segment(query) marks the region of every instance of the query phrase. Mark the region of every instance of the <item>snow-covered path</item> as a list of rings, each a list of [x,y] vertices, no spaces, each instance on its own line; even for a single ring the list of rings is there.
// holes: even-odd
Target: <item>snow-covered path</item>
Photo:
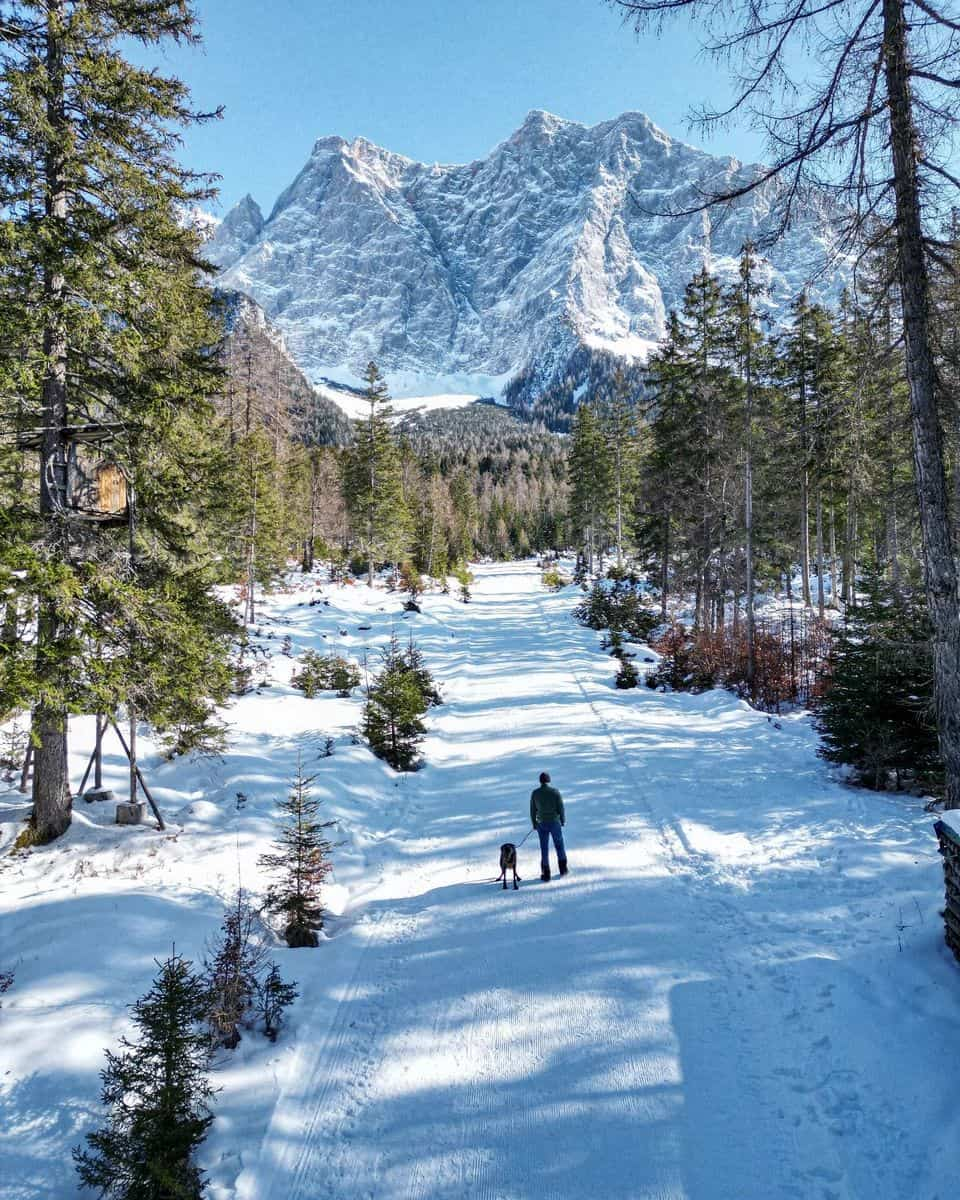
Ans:
[[[79,806],[71,834],[51,849],[0,861],[0,964],[18,972],[0,1015],[0,1199],[75,1200],[69,1149],[100,1119],[97,1076],[104,1052],[126,1028],[126,1006],[143,991],[170,942],[197,958],[238,878],[253,887],[297,747],[306,747],[318,790],[342,829],[328,938],[317,952],[278,950],[284,975],[300,980],[301,996],[276,1049],[252,1034],[217,1064],[217,1120],[202,1153],[212,1200],[913,1200],[948,1200],[960,1171],[960,1132],[954,1067],[960,1056],[960,973],[941,941],[942,877],[929,817],[917,801],[842,788],[815,755],[816,738],[802,715],[774,723],[722,691],[696,696],[613,689],[614,663],[570,616],[577,593],[545,594],[532,563],[479,567],[471,605],[432,594],[404,626],[398,596],[304,583],[267,601],[258,640],[271,657],[272,683],[233,706],[231,751],[223,762],[148,762],[148,773],[172,825],[167,834],[116,828],[98,807]],[[397,628],[410,627],[443,688],[445,704],[431,711],[425,770],[399,778],[349,739],[360,700],[305,699],[287,685],[293,660],[275,652],[289,636],[293,653],[336,645],[362,659]],[[494,887],[499,843],[525,836],[529,792],[545,768],[565,795],[571,876],[541,885],[535,837],[520,849],[521,890]],[[24,805],[8,795],[0,806],[0,842],[9,847]],[[82,773],[89,728],[76,727],[73,772]],[[325,733],[335,735],[335,755],[316,758]],[[114,754],[107,775],[119,785],[124,765]]]
[[[612,691],[612,664],[596,652],[597,637],[569,621],[570,598],[546,597],[528,566],[500,566],[483,571],[453,640],[423,638],[447,692],[425,752],[431,766],[408,783],[411,823],[358,931],[367,945],[331,1023],[315,1039],[301,1026],[299,1054],[257,1162],[241,1177],[238,1194],[251,1200],[347,1197],[406,1200],[576,1200],[596,1196],[703,1200],[944,1196],[959,1157],[932,1159],[928,1137],[945,1115],[950,1084],[929,1018],[943,1004],[957,1045],[960,978],[951,980],[934,922],[904,900],[899,841],[912,842],[901,804],[838,789],[813,757],[807,724],[787,721],[781,729],[719,692],[698,698]],[[490,886],[499,841],[524,835],[528,792],[544,767],[567,797],[570,877],[542,885],[533,838],[521,850],[521,892]],[[898,925],[910,925],[912,956],[898,951]],[[917,883],[936,881],[937,860],[929,853]]]

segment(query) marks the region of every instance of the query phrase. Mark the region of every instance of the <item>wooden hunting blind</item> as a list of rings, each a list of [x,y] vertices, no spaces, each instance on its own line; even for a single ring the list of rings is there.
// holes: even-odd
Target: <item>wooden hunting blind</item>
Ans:
[[[64,492],[67,512],[73,518],[103,526],[120,526],[128,524],[130,519],[130,496],[126,475],[108,449],[122,426],[118,423],[91,422],[81,425],[64,426],[60,431],[60,442],[64,449]],[[17,434],[17,445],[19,449],[43,453],[44,429],[33,429]]]

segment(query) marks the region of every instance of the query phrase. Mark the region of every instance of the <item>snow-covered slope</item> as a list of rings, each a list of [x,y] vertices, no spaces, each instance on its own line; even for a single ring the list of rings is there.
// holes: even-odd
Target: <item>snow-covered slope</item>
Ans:
[[[534,110],[517,131],[486,158],[466,165],[425,165],[363,140],[324,136],[266,220],[249,196],[227,215],[208,246],[209,257],[224,269],[223,284],[252,294],[284,331],[294,355],[309,375],[355,381],[371,357],[386,371],[396,395],[451,391],[497,394],[508,379],[531,367],[542,386],[557,379],[577,345],[643,358],[663,332],[665,313],[679,302],[685,284],[705,260],[722,275],[731,275],[743,243],[773,228],[778,184],[768,183],[717,220],[705,214],[682,217],[655,215],[693,207],[705,191],[748,179],[757,168],[702,152],[668,136],[643,115],[631,112],[591,128]],[[775,304],[782,304],[807,282],[833,238],[827,206],[811,201],[804,219],[771,253],[769,279]]]
[[[161,761],[144,738],[142,763],[170,822],[167,832],[110,825],[104,807],[80,805],[70,834],[51,847],[12,857],[7,853],[26,808],[16,792],[0,798],[0,966],[17,972],[0,1012],[0,1199],[76,1200],[70,1148],[101,1121],[98,1070],[128,1026],[125,1006],[148,987],[157,956],[200,953],[238,879],[255,891],[264,881],[256,862],[276,830],[275,807],[301,750],[340,842],[326,938],[317,951],[276,949],[283,974],[300,982],[301,995],[275,1048],[253,1033],[216,1063],[216,1120],[201,1153],[213,1200],[653,1200],[944,1200],[955,1193],[960,1154],[955,1062],[960,1054],[960,973],[942,941],[942,874],[930,817],[917,799],[846,789],[815,755],[816,738],[802,713],[774,723],[731,695],[615,691],[613,662],[569,615],[577,593],[544,594],[532,563],[480,566],[471,605],[430,593],[421,615],[402,616],[399,595],[301,580],[267,600],[254,643],[266,652],[268,686],[233,705],[231,745],[224,760]],[[430,713],[425,770],[399,778],[350,738],[362,700],[306,699],[288,685],[294,662],[279,650],[336,647],[362,662],[395,628],[415,633],[447,702]],[[520,892],[494,886],[499,843],[526,835],[529,790],[545,767],[566,797],[570,877],[539,884],[535,837],[520,846]],[[71,774],[76,784],[92,741],[92,719],[73,723]],[[110,745],[109,782],[123,788],[123,762]],[[325,735],[336,739],[333,757],[320,757]]]
[[[481,399],[478,395],[470,393],[439,393],[420,396],[416,395],[391,399],[391,408],[397,420],[404,416],[438,410],[459,409],[475,403]],[[369,416],[369,402],[355,389],[325,383],[316,385],[315,390],[320,397],[336,404],[350,419],[361,419]]]

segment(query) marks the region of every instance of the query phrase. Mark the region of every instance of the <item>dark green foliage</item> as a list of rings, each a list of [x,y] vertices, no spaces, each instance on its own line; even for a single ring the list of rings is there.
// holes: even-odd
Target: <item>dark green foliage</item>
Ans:
[[[291,948],[315,947],[320,943],[316,931],[323,926],[322,885],[332,870],[330,855],[333,847],[324,832],[335,823],[319,821],[320,803],[309,791],[315,777],[305,777],[299,755],[297,769],[289,795],[279,802],[281,825],[273,853],[261,856],[259,863],[275,876],[275,881],[266,894],[265,910],[283,919],[283,936]]]
[[[296,999],[298,992],[297,985],[283,981],[276,964],[272,964],[258,991],[257,1002],[257,1012],[262,1021],[264,1033],[272,1043],[276,1041],[283,1019],[284,1010]]]
[[[612,487],[613,465],[608,442],[605,436],[597,404],[583,403],[572,421],[569,467],[571,479],[570,518],[578,549],[582,548],[589,572],[593,571],[596,559],[602,560],[613,517]]]
[[[342,487],[353,534],[367,562],[369,582],[372,586],[374,565],[379,562],[398,562],[405,557],[410,539],[410,519],[404,495],[400,451],[390,423],[391,413],[386,385],[376,365],[371,362],[365,372],[366,390],[365,395],[370,407],[369,417],[356,423],[355,444],[343,457]]]
[[[615,680],[615,686],[619,689],[632,689],[638,687],[639,677],[638,671],[631,658],[623,657],[620,661],[620,665]]]
[[[420,692],[428,706],[439,705],[442,701],[440,694],[432,675],[425,663],[422,652],[410,636],[407,647],[403,652],[400,660],[402,665],[413,678]]]
[[[468,603],[471,599],[470,585],[473,581],[473,576],[464,561],[457,562],[452,571],[453,576],[458,582],[460,586],[459,594],[460,598],[463,603]]]
[[[830,684],[816,708],[817,724],[823,740],[822,754],[828,761],[852,765],[860,784],[878,790],[901,786],[906,778],[925,786],[939,786],[942,777],[933,708],[933,670],[929,628],[922,605],[914,599],[895,598],[874,573],[867,597],[848,612],[846,621],[836,637],[830,661],[832,672]]]
[[[431,677],[423,664],[419,651],[411,642],[406,652],[401,651],[395,634],[384,654],[383,668],[370,687],[362,725],[362,733],[374,754],[386,760],[395,770],[408,771],[416,768],[418,748],[426,733],[422,718],[430,704],[440,701]]]
[[[634,514],[641,460],[641,438],[636,399],[638,392],[632,391],[625,371],[617,371],[607,390],[595,394],[589,403],[582,403],[573,420],[568,461],[570,479],[569,528],[578,551],[585,556],[587,571],[601,570],[606,549],[612,546],[618,563],[622,563],[625,550],[633,540]]]
[[[291,683],[309,698],[313,698],[319,691],[334,690],[339,696],[348,697],[352,689],[360,685],[360,673],[356,664],[340,655],[322,655],[314,650],[307,650],[302,657],[300,669],[292,675]]]
[[[6,993],[13,984],[15,976],[13,971],[0,970],[0,996]]]
[[[618,581],[611,587],[605,586],[603,582],[596,581],[584,601],[575,608],[574,615],[582,624],[597,630],[617,630],[633,641],[645,641],[660,622],[658,614],[644,605],[639,595],[629,584]]]
[[[75,1149],[74,1157],[82,1184],[109,1200],[199,1200],[206,1191],[203,1175],[193,1160],[213,1118],[208,1106],[213,1094],[207,1076],[209,1042],[203,1027],[207,990],[186,961],[175,953],[163,963],[150,991],[133,1006],[133,1022],[138,1032],[135,1041],[121,1040],[121,1053],[107,1052],[107,1065],[102,1074],[102,1100],[108,1111],[108,1124],[86,1138],[89,1150]]]

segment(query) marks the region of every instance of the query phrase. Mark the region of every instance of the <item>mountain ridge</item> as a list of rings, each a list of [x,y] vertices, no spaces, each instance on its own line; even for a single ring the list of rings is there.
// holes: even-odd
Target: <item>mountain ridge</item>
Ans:
[[[710,188],[755,180],[762,168],[701,150],[673,138],[642,112],[631,111],[590,127],[534,108],[519,127],[485,157],[466,164],[425,164],[358,137],[324,136],[315,141],[309,158],[265,217],[249,195],[228,213],[208,244],[208,256],[222,270],[222,284],[253,296],[282,331],[291,352],[310,378],[356,383],[368,359],[376,359],[397,395],[453,390],[502,395],[507,388],[520,406],[565,379],[579,349],[628,361],[642,361],[663,334],[666,313],[680,301],[685,283],[705,261],[724,278],[733,278],[741,245],[773,231],[780,185],[770,180],[726,209],[719,221],[706,212],[675,216]],[[833,216],[825,199],[813,199],[805,216],[770,252],[766,270],[775,312],[809,281],[810,265],[831,251],[835,242]],[[838,292],[844,272],[828,275],[823,292]]]

